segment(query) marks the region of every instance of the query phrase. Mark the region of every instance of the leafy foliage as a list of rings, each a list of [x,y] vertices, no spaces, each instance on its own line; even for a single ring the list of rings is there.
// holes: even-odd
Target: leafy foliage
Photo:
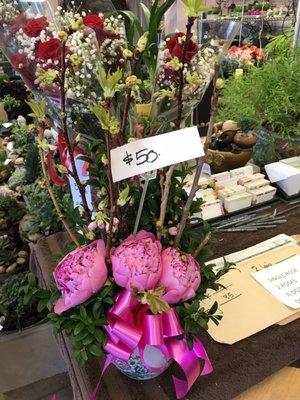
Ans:
[[[88,359],[102,354],[102,348],[106,341],[106,335],[103,328],[106,323],[107,311],[110,306],[114,303],[113,296],[113,286],[109,284],[96,294],[84,303],[77,307],[75,307],[60,315],[52,313],[48,315],[53,324],[56,332],[65,332],[69,337],[74,350],[74,354],[80,364],[83,365]],[[47,303],[46,298],[43,304]]]
[[[264,126],[269,130],[283,136],[298,136],[300,131],[300,113],[299,109],[300,99],[300,91],[298,90],[300,77],[300,57],[298,57],[292,62],[288,59],[275,59],[267,61],[262,67],[258,68],[253,67],[243,79],[230,79],[222,91],[222,99],[221,108],[218,116],[219,120],[225,120],[229,118],[235,120],[241,120],[246,116],[253,121],[255,121],[257,126]]]
[[[0,287],[0,313],[4,319],[3,325],[5,330],[21,329],[31,325],[32,324],[45,317],[45,313],[38,309],[38,302],[41,298],[37,295],[41,292],[36,285],[36,279],[33,274],[28,272],[10,276]]]

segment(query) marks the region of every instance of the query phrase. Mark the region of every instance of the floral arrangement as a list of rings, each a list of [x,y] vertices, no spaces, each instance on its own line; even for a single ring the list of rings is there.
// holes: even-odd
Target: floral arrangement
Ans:
[[[200,100],[213,75],[215,85],[218,75],[218,47],[214,41],[212,48],[201,48],[193,34],[193,25],[203,9],[201,1],[184,0],[188,17],[186,32],[177,32],[169,37],[158,37],[163,16],[175,0],[168,0],[161,5],[155,0],[149,9],[143,7],[148,24],[148,30],[144,30],[134,15],[129,12],[117,15],[90,14],[70,8],[66,12],[59,6],[56,12],[32,16],[30,8],[24,13],[18,13],[18,0],[12,8],[9,1],[0,0],[0,43],[6,55],[35,95],[29,102],[36,124],[37,140],[43,175],[54,206],[73,244],[73,249],[59,263],[54,271],[55,287],[40,292],[41,307],[54,307],[49,316],[58,332],[64,332],[69,336],[76,358],[82,363],[104,351],[107,355],[106,367],[112,362],[121,370],[135,356],[152,377],[166,369],[172,359],[182,367],[187,381],[174,380],[177,398],[184,397],[197,378],[212,371],[207,354],[197,335],[203,328],[207,330],[209,319],[218,324],[221,317],[217,312],[217,303],[207,310],[201,304],[209,289],[218,290],[221,286],[218,281],[232,266],[225,262],[222,270],[215,272],[212,266],[203,261],[208,252],[207,245],[212,242],[210,228],[206,224],[198,230],[193,227],[193,215],[201,206],[201,199],[195,197],[204,159],[197,159],[194,180],[188,195],[184,190],[187,176],[194,173],[187,162],[157,170],[158,178],[150,181],[139,220],[137,216],[141,195],[142,178],[138,176],[115,183],[112,177],[111,150],[130,142],[178,129],[188,124],[188,116]],[[79,203],[74,204],[75,213],[63,207],[55,194],[54,185],[64,187],[75,186]],[[146,356],[148,347],[159,349],[163,359],[159,367],[151,365]],[[131,26],[126,35],[124,18],[130,18]],[[54,126],[58,133],[49,136],[49,129]],[[204,368],[200,369],[199,358],[204,359]],[[142,112],[138,105],[148,105]],[[210,141],[209,134],[205,146],[206,151]],[[135,33],[140,37],[134,42]]]
[[[228,53],[224,59],[222,67],[226,73],[231,74],[238,68],[244,69],[246,70],[254,66],[260,66],[266,57],[264,51],[256,46],[252,45],[245,44],[241,46],[230,46]]]

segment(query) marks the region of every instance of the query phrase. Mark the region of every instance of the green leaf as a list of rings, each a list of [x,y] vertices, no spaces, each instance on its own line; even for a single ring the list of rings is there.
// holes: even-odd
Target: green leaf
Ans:
[[[94,344],[90,345],[88,349],[89,349],[89,352],[93,355],[97,357],[101,356],[102,353],[101,348],[101,347]]]
[[[108,114],[104,107],[100,105],[90,105],[89,108],[95,115],[99,121],[103,130],[109,131],[110,125],[109,115]]]
[[[112,73],[108,72],[101,66],[99,66],[97,77],[97,79],[104,93],[104,98],[107,99],[111,99],[114,97],[115,93],[119,91],[119,82],[122,77],[122,70],[116,69],[118,70]]]
[[[29,106],[31,108],[32,112],[31,116],[34,118],[39,119],[37,120],[42,121],[45,119],[46,109],[46,99],[44,98],[39,101],[32,99],[26,102]]]
[[[210,309],[209,312],[209,314],[215,314],[216,310],[217,312],[218,307],[218,303],[216,300]]]
[[[147,25],[149,25],[150,19],[151,14],[149,8],[143,3],[141,2],[139,3],[141,8],[142,8],[146,21]]]
[[[75,328],[74,331],[74,335],[76,336],[80,333],[85,329],[85,324],[81,323],[78,323]]]
[[[163,300],[159,297],[164,293],[164,288],[159,288],[155,290],[152,290],[138,291],[136,295],[140,300],[142,304],[148,304],[152,313],[155,314],[166,312],[170,311],[170,306]]]
[[[87,314],[86,310],[84,306],[80,306],[80,318],[81,316],[82,320],[85,320],[87,318]]]

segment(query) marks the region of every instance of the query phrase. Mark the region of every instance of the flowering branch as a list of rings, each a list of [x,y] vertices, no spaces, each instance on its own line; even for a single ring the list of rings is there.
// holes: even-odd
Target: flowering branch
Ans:
[[[64,41],[62,41],[61,62],[61,76],[60,83],[61,105],[61,109],[62,131],[69,155],[71,163],[72,169],[72,175],[75,181],[79,191],[82,200],[82,204],[84,212],[85,217],[88,223],[92,222],[91,221],[91,216],[89,208],[87,203],[85,189],[80,180],[76,166],[73,149],[69,138],[68,131],[67,123],[66,102],[65,82],[66,74],[66,63],[65,59],[66,51],[66,46]]]
[[[177,247],[180,245],[180,241],[186,225],[189,215],[190,209],[194,199],[196,193],[199,188],[198,184],[205,158],[206,157],[196,159],[197,167],[189,196],[185,205],[183,211],[177,234],[174,242]],[[216,62],[213,83],[214,90],[211,102],[211,113],[210,118],[209,125],[204,146],[204,150],[205,154],[206,154],[212,139],[213,127],[217,113],[218,109],[219,90],[217,87],[217,80],[219,76],[220,69],[220,65]]]
[[[194,17],[188,17],[188,21],[186,27],[186,35],[182,55],[182,66],[179,71],[179,84],[177,96],[177,119],[175,125],[176,129],[179,130],[181,125],[183,112],[183,101],[184,75],[184,66],[188,48],[188,42],[192,36],[192,29],[195,19]],[[176,167],[176,165],[172,165],[169,169],[166,175],[166,179],[162,193],[161,207],[160,212],[160,217],[157,223],[157,236],[160,240],[162,235],[163,230],[167,207],[167,202],[169,195],[171,185],[172,177]]]
[[[45,155],[42,146],[40,146],[39,149],[39,154],[41,162],[42,170],[46,185],[51,199],[59,218],[64,226],[71,239],[75,244],[77,247],[81,247],[79,242],[76,237],[73,233],[69,225],[65,219],[63,215],[59,205],[58,204],[51,184],[49,178],[45,164]],[[44,139],[44,127],[41,127],[39,133],[39,138],[42,143]]]

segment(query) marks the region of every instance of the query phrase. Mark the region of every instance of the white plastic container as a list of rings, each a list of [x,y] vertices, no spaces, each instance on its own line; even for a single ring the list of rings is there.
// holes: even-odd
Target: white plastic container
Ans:
[[[230,213],[244,209],[250,207],[252,202],[252,195],[249,193],[243,193],[243,194],[232,196],[224,199],[224,207],[227,212]]]

